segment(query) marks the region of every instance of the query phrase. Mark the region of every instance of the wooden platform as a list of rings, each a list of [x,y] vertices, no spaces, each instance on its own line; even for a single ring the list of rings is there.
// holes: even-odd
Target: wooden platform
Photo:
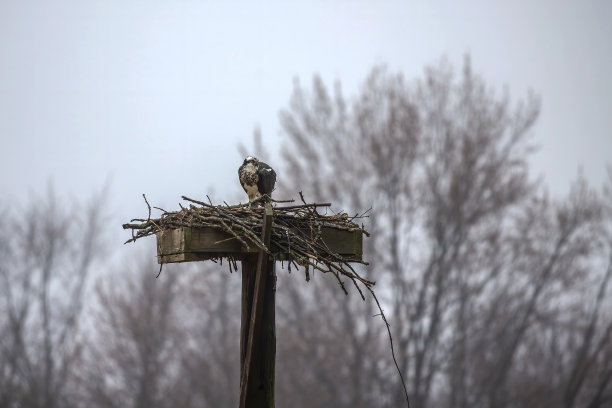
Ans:
[[[255,254],[260,250],[255,244],[249,245],[248,249],[244,247],[240,241],[226,232],[210,228],[194,228],[183,227],[175,229],[162,231],[156,234],[158,263],[172,263],[198,261],[230,256],[236,259],[241,259],[250,254]],[[323,226],[320,237],[330,250],[351,261],[362,261],[363,236],[361,231],[347,231]],[[277,260],[288,259],[289,254],[281,252],[279,248],[272,245],[271,250]]]

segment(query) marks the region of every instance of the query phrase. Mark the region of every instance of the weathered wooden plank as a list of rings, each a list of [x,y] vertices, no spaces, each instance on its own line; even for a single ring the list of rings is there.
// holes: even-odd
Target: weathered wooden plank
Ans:
[[[248,249],[244,247],[240,241],[226,232],[209,228],[202,228],[194,229],[186,227],[157,232],[158,263],[168,263],[198,261],[230,256],[236,259],[242,259],[250,254],[258,254],[258,247],[247,240],[250,245]],[[321,231],[321,238],[324,244],[332,251],[346,258],[357,261],[362,260],[362,233],[358,231],[348,231],[327,227],[323,227]],[[287,259],[289,254],[275,253],[277,259]],[[270,248],[275,252],[275,248]]]
[[[256,245],[249,240],[245,239],[250,248],[243,248],[242,243],[237,239],[226,232],[210,229],[188,229],[192,231],[192,236],[190,244],[188,248],[190,252],[207,252],[230,253],[242,253],[246,252],[251,253],[257,253],[259,249]]]
[[[357,260],[361,260],[362,256],[362,233],[359,231],[348,231],[331,228],[323,228],[321,231],[321,239],[332,252]]]

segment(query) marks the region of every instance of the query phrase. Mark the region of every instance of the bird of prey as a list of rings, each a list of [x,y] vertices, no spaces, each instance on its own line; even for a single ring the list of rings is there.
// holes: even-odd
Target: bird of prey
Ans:
[[[258,160],[257,158],[250,156],[245,158],[243,164],[239,167],[238,172],[240,182],[248,197],[250,202],[264,195],[270,196],[274,188],[276,180],[276,172],[267,164]]]

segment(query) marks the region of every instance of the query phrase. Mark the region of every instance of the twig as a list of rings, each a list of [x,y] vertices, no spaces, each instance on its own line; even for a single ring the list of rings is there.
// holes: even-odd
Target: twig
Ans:
[[[312,208],[321,207],[328,207],[332,205],[331,203],[310,203],[312,204],[296,205],[292,206],[274,207],[275,211],[277,210],[281,210],[286,211],[300,209]]]
[[[400,368],[397,362],[395,354],[392,335],[390,330],[390,326],[385,315],[383,310],[372,288],[368,286],[367,287],[372,296],[375,301],[380,313],[379,313],[386,326],[390,344],[391,352],[394,364],[396,368],[402,384],[405,395],[407,407],[410,408],[410,404],[409,397],[406,384]]]

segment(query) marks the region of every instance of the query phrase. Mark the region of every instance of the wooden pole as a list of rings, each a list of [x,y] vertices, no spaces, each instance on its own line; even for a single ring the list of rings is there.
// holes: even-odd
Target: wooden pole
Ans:
[[[275,290],[276,278],[274,261],[270,260],[266,252],[262,250],[255,256],[247,256],[242,262],[242,299],[241,322],[241,340],[240,344],[241,358],[241,381],[240,408],[274,408],[275,353],[276,349],[275,326]],[[262,237],[263,242],[269,247],[271,232],[273,213],[271,205],[267,203],[265,210]]]

